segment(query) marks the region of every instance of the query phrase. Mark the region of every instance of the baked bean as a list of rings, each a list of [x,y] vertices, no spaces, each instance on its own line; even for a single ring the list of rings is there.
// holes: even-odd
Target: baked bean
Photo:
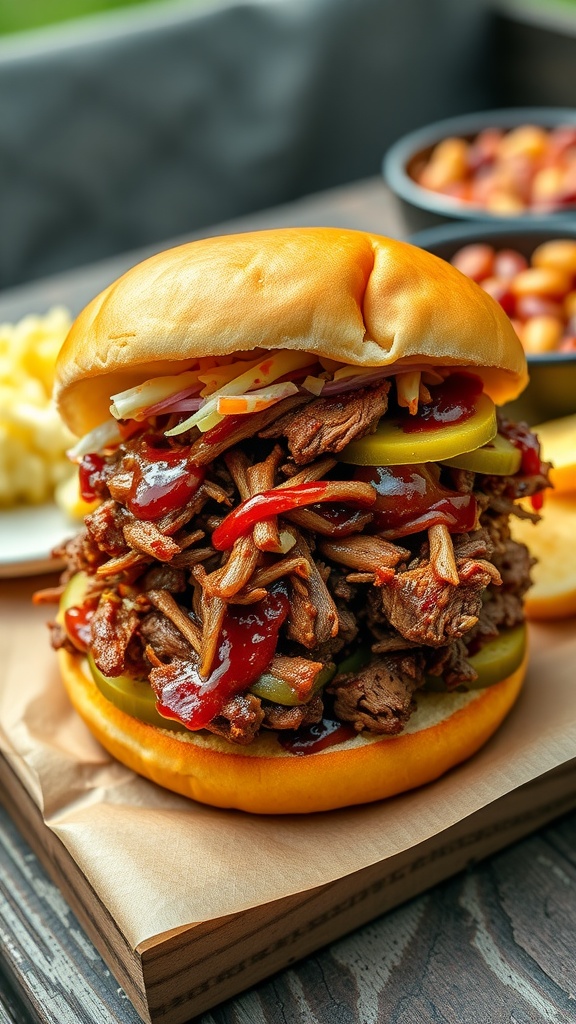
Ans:
[[[534,316],[524,324],[522,335],[522,342],[527,354],[538,354],[547,353],[557,350],[563,331],[563,322],[557,318],[549,316]]]
[[[461,248],[452,261],[454,266],[464,274],[477,282],[489,276],[493,273],[494,260],[495,252],[492,246],[481,244],[471,244]]]
[[[489,277],[479,282],[484,291],[485,291],[500,304],[506,313],[510,316],[514,315],[515,305],[515,298],[510,289],[510,282],[494,277]]]
[[[494,257],[494,272],[497,277],[509,280],[513,278],[522,271],[528,268],[528,260],[521,254],[515,250],[509,249],[505,249],[497,252]]]
[[[548,132],[541,127],[530,125],[523,125],[511,130],[502,138],[499,149],[499,154],[504,160],[521,155],[529,156],[533,159],[541,157],[546,151],[548,144]]]
[[[529,208],[545,212],[576,204],[576,126],[568,125],[549,130],[540,126],[527,124],[505,131],[495,126],[484,130],[471,140],[453,137],[445,139],[436,145],[428,157],[418,162],[411,172],[415,180],[422,186],[462,202],[480,206],[498,216],[517,215]]]
[[[536,247],[530,261],[515,249],[496,250],[488,243],[474,243],[461,247],[452,258],[452,264],[473,279],[498,302],[510,318],[513,326],[527,353],[534,354],[555,351],[576,352],[576,239],[553,239]]]
[[[576,241],[559,239],[544,243],[535,249],[532,255],[532,266],[537,267],[553,268],[570,275],[576,275]]]
[[[530,295],[537,295],[552,298],[561,298],[570,290],[571,280],[568,275],[554,268],[544,267],[531,267],[518,274],[511,282],[511,289],[515,296]]]
[[[518,318],[523,321],[535,316],[551,316],[561,320],[563,319],[563,308],[562,303],[534,294],[527,294],[518,297],[515,304],[515,312]]]
[[[456,138],[448,138],[439,144],[435,149],[431,159],[422,172],[420,182],[424,187],[434,190],[442,190],[445,186],[465,178],[467,167],[468,144],[464,140]]]
[[[576,289],[567,294],[564,300],[564,311],[567,318],[569,319],[573,316],[576,316]]]

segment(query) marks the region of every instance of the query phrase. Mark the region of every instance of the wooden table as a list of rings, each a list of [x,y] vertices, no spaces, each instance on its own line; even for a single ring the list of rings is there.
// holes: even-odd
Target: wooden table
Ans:
[[[516,1024],[565,1024],[576,1020],[576,813],[571,814],[313,955],[197,1019],[202,1024],[381,1024],[510,1022]],[[7,815],[0,806],[0,1024],[86,1024],[139,1024],[138,1016]],[[203,233],[292,224],[321,224],[371,229],[402,238],[403,225],[389,194],[378,179],[325,193]],[[62,302],[75,311],[143,254],[134,253],[0,294],[0,322]]]

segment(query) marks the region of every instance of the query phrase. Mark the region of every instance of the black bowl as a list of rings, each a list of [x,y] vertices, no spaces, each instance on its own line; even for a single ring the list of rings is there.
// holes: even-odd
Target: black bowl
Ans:
[[[533,124],[549,129],[560,126],[576,124],[576,108],[537,108],[528,107],[486,111],[467,114],[433,123],[407,134],[396,141],[385,154],[382,166],[384,180],[398,201],[406,233],[417,231],[449,221],[472,220],[483,223],[496,224],[506,222],[508,218],[434,192],[419,185],[411,175],[411,169],[423,159],[427,158],[437,144],[447,137],[456,136],[470,141],[484,128],[499,127],[508,130],[522,125]],[[569,216],[576,224],[576,211],[573,207],[569,213],[565,209],[551,215],[564,220]],[[532,218],[538,216],[527,211],[525,216]]]
[[[464,224],[448,224],[412,235],[408,241],[449,262],[461,246],[479,242],[493,245],[495,249],[514,248],[528,258],[537,246],[546,241],[558,238],[576,239],[576,220],[571,224],[555,216],[544,219],[528,218],[516,219],[489,225],[472,222]],[[532,425],[563,416],[576,413],[576,353],[553,353],[527,356],[530,379],[529,385],[518,399],[506,407],[506,411],[516,420],[524,420]]]

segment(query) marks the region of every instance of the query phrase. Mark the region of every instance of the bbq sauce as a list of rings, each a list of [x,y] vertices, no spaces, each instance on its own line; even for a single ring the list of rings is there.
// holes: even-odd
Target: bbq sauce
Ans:
[[[104,457],[96,453],[89,453],[82,457],[79,467],[79,488],[81,497],[86,502],[90,504],[106,494],[106,478],[109,472],[109,467]]]
[[[447,424],[453,425],[464,422],[474,414],[477,401],[483,389],[482,381],[476,376],[463,373],[456,373],[451,375],[441,384],[430,388],[431,402],[425,404],[420,402],[416,415],[410,415],[407,410],[401,410],[398,421],[404,434],[432,430]]]
[[[64,623],[66,632],[69,638],[77,649],[84,653],[89,650],[91,642],[91,623],[98,604],[98,599],[90,599],[81,605],[71,606],[64,613]]]
[[[190,447],[171,448],[162,443],[162,438],[145,438],[138,450],[134,452],[135,465],[132,482],[126,502],[127,507],[137,518],[145,520],[156,520],[173,510],[184,506],[200,486],[205,474],[203,469],[194,465],[189,461]]]
[[[202,729],[218,715],[229,698],[248,689],[270,664],[276,650],[279,630],[287,617],[290,609],[288,594],[284,585],[280,584],[271,589],[262,601],[250,606],[229,605],[224,618],[214,665],[208,678],[203,679],[196,666],[189,662],[178,677],[164,685],[154,683],[154,670],[150,679],[158,699],[157,709],[163,716],[180,720],[191,730]]]
[[[450,490],[439,483],[434,470],[427,465],[413,466],[358,467],[353,478],[371,483],[378,495],[374,508],[374,525],[376,530],[388,533],[392,531],[398,537],[421,531],[438,524],[445,524],[451,533],[467,532],[473,529],[476,521],[476,500],[472,494],[464,494]]]
[[[342,504],[313,504],[309,506],[309,510],[326,521],[326,532],[333,538],[343,538],[359,531],[366,522],[367,514],[365,510],[352,509]]]
[[[344,742],[358,735],[354,728],[350,725],[332,717],[325,716],[321,721],[297,732],[283,733],[278,734],[278,740],[283,749],[290,753],[300,756],[317,753],[330,747]]]
[[[521,461],[519,473],[524,476],[541,475],[546,477],[548,468],[547,464],[543,463],[540,457],[540,443],[536,434],[524,423],[516,423],[506,420],[500,424],[499,430],[506,438],[521,454]],[[544,494],[540,492],[531,496],[531,504],[535,511],[539,511],[543,507],[544,499]]]

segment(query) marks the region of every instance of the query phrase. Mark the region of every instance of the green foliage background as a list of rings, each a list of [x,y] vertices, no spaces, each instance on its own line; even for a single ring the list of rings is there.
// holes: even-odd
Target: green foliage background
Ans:
[[[103,11],[158,2],[158,0],[0,0],[0,33],[4,34],[26,30],[85,16]]]
[[[0,0],[0,34],[13,33],[65,21],[108,10],[160,3],[165,0]],[[570,8],[576,13],[576,0],[522,0],[527,7],[549,10],[555,7],[563,9]],[[212,0],[187,0],[192,5],[209,4]],[[429,0],[421,0],[424,5]],[[464,5],[468,0],[461,0]]]

